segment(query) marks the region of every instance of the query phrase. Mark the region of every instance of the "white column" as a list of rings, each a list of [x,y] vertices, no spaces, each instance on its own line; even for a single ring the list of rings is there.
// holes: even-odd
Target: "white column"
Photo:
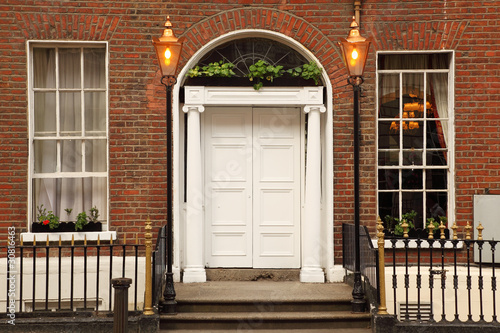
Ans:
[[[187,159],[186,172],[187,184],[186,188],[187,194],[186,217],[185,238],[186,242],[184,247],[185,251],[185,264],[183,278],[183,283],[206,282],[206,276],[203,253],[204,245],[203,204],[202,163],[201,142],[200,113],[204,111],[204,107],[200,105],[185,105],[182,110],[188,114],[187,125]]]
[[[308,114],[306,158],[305,189],[305,195],[304,212],[302,226],[302,266],[300,274],[300,282],[324,283],[325,278],[321,263],[321,180],[321,143],[320,120],[320,113],[325,112],[326,108],[320,104],[313,106],[306,106],[303,111]]]

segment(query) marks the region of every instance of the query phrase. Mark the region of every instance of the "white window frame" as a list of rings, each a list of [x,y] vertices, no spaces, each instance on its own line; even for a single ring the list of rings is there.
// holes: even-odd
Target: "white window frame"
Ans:
[[[63,41],[50,40],[48,41],[27,41],[26,45],[28,82],[27,88],[28,96],[28,118],[29,122],[28,131],[29,138],[28,157],[28,191],[27,214],[27,228],[28,232],[20,234],[24,242],[31,242],[35,240],[41,241],[44,240],[55,241],[60,240],[65,241],[76,240],[97,240],[98,238],[103,241],[112,239],[116,239],[116,231],[109,231],[110,224],[109,211],[109,133],[109,46],[107,41],[99,42]],[[33,222],[33,179],[38,178],[52,178],[54,177],[41,175],[35,177],[34,168],[34,120],[33,107],[34,103],[33,54],[33,49],[38,47],[55,48],[103,48],[105,52],[105,95],[106,103],[105,107],[106,113],[106,134],[103,136],[92,136],[92,139],[106,139],[106,172],[92,172],[92,175],[100,177],[106,177],[107,190],[106,197],[106,221],[101,232],[65,232],[31,233],[31,225]],[[56,170],[57,177],[81,177],[88,176],[90,172],[76,172],[66,173]],[[85,135],[71,137],[75,139],[85,139]],[[85,88],[83,84],[79,89],[83,92]],[[56,73],[58,73],[58,63],[56,60]],[[55,137],[46,137],[49,139],[58,139]],[[60,100],[56,97],[57,106]],[[55,87],[56,95],[59,88]]]
[[[448,169],[447,178],[448,186],[447,190],[439,190],[439,192],[448,192],[448,228],[449,230],[455,221],[455,185],[454,181],[455,177],[455,128],[454,105],[455,59],[455,52],[452,50],[431,50],[427,51],[377,51],[376,56],[376,123],[376,164],[377,168],[376,177],[376,193],[377,215],[379,207],[379,192],[378,171],[381,169],[399,169],[397,170],[411,169],[413,166],[403,166],[399,165],[395,166],[380,167],[378,161],[379,145],[378,147],[379,135],[379,74],[418,73],[426,72],[429,73],[448,73],[448,148]],[[436,54],[443,53],[450,54],[450,61],[448,69],[400,70],[402,69],[390,70],[379,70],[378,65],[379,55],[415,55]],[[423,180],[423,189],[413,190],[405,188],[404,192],[421,192],[426,193],[425,180]],[[399,216],[396,218],[401,218],[402,197],[400,194],[399,199]],[[402,142],[400,141],[399,157],[402,161],[403,147]],[[432,169],[433,167],[426,166],[421,169]],[[400,90],[401,92],[402,81],[400,76]],[[384,118],[384,120],[390,121],[393,118]],[[424,227],[426,222],[424,215],[423,219]],[[424,134],[424,151],[426,137]],[[403,192],[402,187],[397,192]],[[440,166],[435,168],[440,169],[444,168]],[[425,154],[423,154],[423,159],[425,159]],[[401,178],[398,183],[401,184]],[[390,193],[395,191],[386,191]]]

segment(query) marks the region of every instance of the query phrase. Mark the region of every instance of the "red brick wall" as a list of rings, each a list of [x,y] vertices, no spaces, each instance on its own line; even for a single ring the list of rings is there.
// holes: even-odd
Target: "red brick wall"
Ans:
[[[314,53],[326,70],[334,88],[334,212],[336,239],[336,259],[341,257],[340,224],[353,221],[352,120],[352,89],[346,83],[346,74],[335,45],[338,38],[346,36],[353,11],[353,0],[325,1],[295,0],[173,1],[49,1],[9,0],[0,5],[0,98],[1,120],[0,222],[0,234],[9,225],[15,225],[20,232],[26,226],[27,188],[27,105],[26,40],[60,40],[109,41],[110,55],[110,115],[110,217],[112,230],[132,234],[143,230],[144,222],[149,215],[156,227],[164,223],[165,209],[165,93],[160,81],[150,37],[159,34],[167,14],[171,15],[176,35],[186,39],[181,66],[201,47],[214,38],[237,29],[256,28],[280,32],[298,41]],[[361,34],[374,39],[366,69],[361,104],[361,219],[373,232],[376,215],[376,181],[375,50],[455,50],[456,60],[455,100],[456,160],[456,222],[462,226],[472,218],[473,194],[485,194],[485,187],[494,193],[500,193],[500,128],[499,97],[500,29],[498,1],[420,1],[366,0],[362,2]],[[135,239],[135,235],[128,235],[127,239]]]

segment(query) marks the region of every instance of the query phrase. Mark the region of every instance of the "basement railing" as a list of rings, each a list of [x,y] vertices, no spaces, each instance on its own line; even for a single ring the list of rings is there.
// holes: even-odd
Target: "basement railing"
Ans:
[[[498,241],[482,239],[482,225],[477,226],[477,239],[471,239],[471,227],[468,223],[465,229],[465,236],[463,240],[458,239],[456,232],[456,225],[452,226],[453,238],[446,241],[442,225],[439,239],[434,239],[432,228],[427,239],[408,239],[406,226],[404,231],[406,238],[384,240],[383,224],[379,217],[377,225],[378,237],[380,278],[380,294],[379,315],[392,314],[399,328],[405,325],[462,325],[479,324],[484,327],[500,328],[497,313],[499,305],[496,293],[497,287],[498,264],[495,258]],[[387,253],[384,257],[384,248]]]
[[[365,294],[373,295],[375,299],[374,302],[378,303],[379,296],[378,293],[378,250],[374,247],[366,226],[359,226],[360,242],[360,271],[363,278]],[[355,226],[352,224],[342,224],[343,242],[343,268],[352,272],[354,272],[355,266],[355,241],[354,237]]]
[[[118,277],[127,277],[132,279],[132,284],[129,290],[129,310],[138,311],[144,299],[145,279],[143,271],[145,263],[144,251],[145,247],[136,237],[135,244],[127,244],[124,239],[122,244],[113,243],[113,239],[105,240],[98,240],[91,243],[85,240],[82,244],[78,244],[73,240],[65,245],[61,240],[52,243],[47,240],[39,240],[35,238],[32,244],[23,244],[22,239],[15,246],[8,248],[12,250],[5,259],[7,263],[6,296],[5,311],[19,313],[43,311],[96,312],[113,311],[113,291],[111,280]]]

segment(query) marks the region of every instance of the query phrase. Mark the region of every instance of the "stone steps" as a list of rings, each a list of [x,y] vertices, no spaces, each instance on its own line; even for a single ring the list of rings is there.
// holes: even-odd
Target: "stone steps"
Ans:
[[[352,288],[343,284],[305,284],[298,282],[275,282],[269,281],[247,282],[214,281],[200,284],[177,284],[177,315],[160,315],[160,332],[256,332],[263,333],[267,331],[278,332],[322,332],[355,333],[360,332],[369,333],[370,319],[369,313],[353,314],[350,306]]]

